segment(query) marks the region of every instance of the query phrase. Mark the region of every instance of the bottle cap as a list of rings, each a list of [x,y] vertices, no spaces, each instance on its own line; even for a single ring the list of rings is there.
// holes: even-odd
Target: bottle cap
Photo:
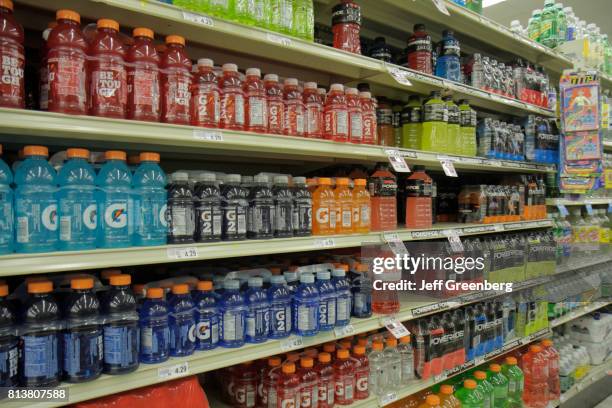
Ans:
[[[551,347],[553,345],[553,341],[550,339],[543,339],[541,343],[543,347]]]
[[[12,0],[0,0],[0,7],[8,9],[12,11],[14,10],[14,6]]]
[[[8,294],[8,285],[4,283],[2,284],[0,284],[0,297],[6,297]]]
[[[304,368],[309,368],[313,367],[313,359],[310,357],[302,357],[300,360],[300,366]]]
[[[242,176],[239,174],[228,174],[227,176],[226,174],[225,182],[228,183],[240,183],[242,179]]]
[[[65,9],[61,9],[56,12],[56,20],[60,20],[61,19],[74,21],[80,24],[80,15],[76,12],[71,10]]]
[[[321,185],[331,185],[331,179],[329,178],[319,178],[318,180],[318,184]]]
[[[433,394],[426,396],[426,403],[431,406],[439,406],[440,402],[440,400],[439,396]]]
[[[336,345],[333,343],[325,343],[323,346],[324,353],[325,352],[330,353],[334,353],[336,350]]]
[[[297,86],[298,84],[298,80],[295,78],[288,78],[284,80],[284,85],[291,86]]]
[[[163,297],[164,291],[162,288],[154,287],[156,288],[150,288],[146,289],[146,297],[150,299],[159,299]]]
[[[216,181],[216,176],[214,173],[204,172],[200,172],[195,176],[196,181],[208,182],[212,182]]]
[[[331,360],[331,355],[327,352],[323,352],[318,354],[318,361],[322,363],[329,363]]]
[[[144,37],[152,39],[154,38],[154,31],[148,28],[143,27],[133,28],[133,37]]]
[[[378,351],[382,351],[384,347],[382,342],[380,341],[374,341],[372,344],[372,349]]]
[[[44,281],[32,282],[28,283],[27,287],[28,293],[36,294],[41,293],[48,293],[52,292],[53,288],[53,284],[51,281],[45,280]]]
[[[388,337],[386,340],[386,346],[389,347],[396,347],[397,345],[397,339],[394,337]]]
[[[306,178],[304,177],[293,177],[293,183],[296,185],[305,185],[306,183]],[[1,151],[0,149],[0,153],[1,155]]]
[[[335,277],[345,277],[346,273],[344,269],[337,268],[339,269],[333,269],[332,276]]]
[[[87,149],[77,148],[68,148],[66,152],[68,158],[78,158],[89,159],[89,152]]]
[[[213,287],[213,282],[211,281],[199,281],[197,284],[197,290],[202,291],[212,291]]]
[[[200,67],[213,67],[214,65],[214,61],[211,59],[206,58],[202,58],[197,60],[197,66]]]
[[[238,290],[240,287],[240,282],[237,280],[225,280],[223,284],[224,289],[229,290]]]
[[[261,77],[261,72],[259,68],[248,68],[246,71],[246,75],[248,76],[252,76]]]
[[[336,351],[337,358],[344,359],[349,358],[349,356],[350,354],[348,349],[340,349]]]
[[[297,281],[297,274],[296,272],[286,271],[283,274],[287,282]]]
[[[371,93],[366,91],[367,92],[360,92],[359,94],[360,98],[369,99],[371,98]]]
[[[126,161],[127,156],[125,152],[123,151],[111,150],[105,152],[105,159],[108,160],[117,160]]]
[[[289,180],[287,176],[275,176],[274,179],[274,184],[288,184]]]
[[[359,186],[365,186],[367,182],[366,179],[355,179],[354,181],[354,185]]]
[[[260,277],[252,277],[248,279],[248,286],[251,287],[262,287],[263,285],[263,279]]]
[[[31,146],[25,146],[23,149],[23,153],[24,157],[31,156],[42,156],[47,157],[48,155],[48,148],[44,146],[35,146],[29,145]]]
[[[266,74],[264,77],[264,81],[278,82],[278,75],[276,74]]]
[[[330,91],[333,91],[344,92],[344,86],[341,84],[331,84],[330,89]]]
[[[141,162],[147,161],[156,162],[160,162],[160,157],[159,153],[151,152],[144,152],[140,153],[139,158]]]
[[[330,272],[328,271],[318,271],[316,274],[317,281],[318,280],[329,280],[330,278]]]
[[[227,64],[223,64],[222,69],[223,72],[237,72],[238,70],[238,68],[236,64],[230,63],[225,63]]]
[[[517,365],[517,359],[514,357],[506,357],[505,362],[509,365]]]
[[[358,345],[354,347],[353,348],[353,354],[358,355],[364,355],[366,350],[364,346]]]
[[[487,374],[483,371],[482,371],[479,370],[474,372],[474,378],[478,380],[484,380],[487,378]]]
[[[184,172],[175,172],[171,174],[171,180],[174,181],[188,181],[189,177],[188,173]]]
[[[337,178],[336,181],[336,185],[348,186],[349,184],[349,179],[347,178]]]
[[[316,348],[312,347],[312,348],[305,349],[303,353],[304,356],[316,359],[316,358],[318,354],[318,350]]]
[[[305,82],[303,87],[305,88],[303,89],[312,89],[316,90],[317,88],[317,83],[315,82]]]
[[[177,35],[168,35],[167,37],[166,35],[165,42],[167,44],[178,44],[184,46],[185,46],[185,38],[181,36]]]
[[[286,284],[286,282],[284,276],[280,275],[274,275],[270,277],[270,283],[275,284]]]
[[[295,364],[293,363],[286,363],[282,365],[282,372],[285,374],[291,374],[295,373]]]
[[[440,388],[440,393],[446,395],[452,395],[454,392],[454,387],[448,384],[442,384]]]
[[[77,278],[71,280],[71,289],[81,290],[92,289],[94,285],[93,279],[91,278]]]
[[[300,281],[301,283],[310,284],[314,283],[315,279],[313,275],[311,274],[305,273],[300,276]]]
[[[268,366],[271,367],[277,367],[281,365],[282,361],[280,357],[278,357],[274,356],[276,357],[270,357],[268,360]]]
[[[317,91],[318,94],[321,95],[325,96],[327,93],[326,89],[324,88],[318,88]]]
[[[358,95],[359,93],[358,89],[356,88],[352,88],[348,87],[350,88],[346,88],[345,93],[348,95]]]
[[[491,372],[497,373],[501,372],[501,366],[498,364],[490,364],[489,368]]]
[[[542,350],[541,346],[537,345],[532,345],[529,347],[529,351],[533,353],[538,353],[542,351]]]
[[[172,286],[172,293],[176,295],[187,294],[189,293],[189,286],[186,284],[177,284]]]
[[[363,337],[365,338],[360,338],[357,340],[357,344],[360,346],[362,346],[366,347],[368,345],[368,341],[367,338]]]
[[[119,274],[110,277],[110,285],[113,286],[127,286],[131,284],[131,276],[128,274]]]
[[[119,31],[119,24],[117,21],[110,19],[103,18],[97,20],[97,28],[105,28],[112,29],[116,31]]]
[[[399,339],[399,342],[402,344],[409,344],[410,342],[410,336],[408,335],[406,336],[404,336]]]
[[[468,379],[464,381],[464,388],[471,389],[475,389],[477,386],[477,382],[471,379]]]
[[[287,361],[291,362],[295,362],[299,361],[300,358],[300,354],[297,352],[290,352],[286,354],[287,358]]]
[[[350,350],[352,345],[352,344],[351,340],[347,339],[344,339],[339,341],[339,348],[342,349]]]

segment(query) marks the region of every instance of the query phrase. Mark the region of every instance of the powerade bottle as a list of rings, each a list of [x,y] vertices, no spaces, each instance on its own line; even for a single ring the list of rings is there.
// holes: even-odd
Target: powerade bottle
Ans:
[[[194,189],[195,211],[195,238],[196,242],[212,242],[221,240],[222,226],[222,217],[221,200],[220,191],[216,183],[216,177],[214,173],[200,173],[196,175],[196,183]]]
[[[476,119],[477,121],[476,113],[470,106],[468,100],[464,99],[459,101],[460,125],[460,135],[458,143],[458,153],[467,156],[475,156],[477,152],[476,133]]]
[[[352,301],[350,284],[346,276],[346,271],[343,269],[334,269],[332,273],[333,278],[332,279],[336,292],[337,299],[336,310],[336,327],[347,326],[350,322],[350,318],[352,307],[351,305]]]
[[[290,188],[288,186],[288,176],[276,176],[274,179],[273,195],[274,195],[274,237],[289,237],[293,236],[293,228],[292,224],[293,214],[293,195]]]
[[[306,179],[303,177],[294,177],[293,180],[294,184],[293,193],[293,218],[292,223],[294,236],[310,236],[312,233],[312,197],[310,192],[306,186]]]
[[[167,231],[168,227],[166,218],[167,200],[167,193],[165,187],[167,183],[166,175],[159,165],[160,157],[159,153],[144,152],[139,155],[140,163],[133,176],[134,224],[134,233],[132,239],[132,246],[145,246],[164,245],[167,241]]]
[[[287,287],[284,276],[274,275],[270,279],[270,286],[268,289],[268,298],[270,306],[270,330],[269,337],[273,339],[285,338],[289,336],[292,330],[292,315],[291,310],[292,300],[292,296],[290,291]]]
[[[18,377],[18,343],[16,335],[15,318],[12,308],[8,299],[8,285],[4,284],[0,284],[0,387],[12,387],[17,385]]]
[[[88,162],[89,158],[89,150],[73,148],[67,150],[68,161],[63,166],[58,175],[59,190],[57,195],[58,203],[59,231],[59,250],[79,250],[94,249],[96,245],[97,221],[97,205],[95,199],[95,188],[94,183],[96,176],[94,169]]]
[[[213,283],[210,281],[199,281],[197,285],[197,289],[194,295],[194,305],[195,333],[195,346],[196,350],[207,350],[215,348],[219,342],[219,314],[213,289]]]
[[[56,173],[52,166],[47,162],[48,148],[41,146],[25,146],[24,151],[25,159],[15,172],[15,251],[19,253],[46,252],[57,250],[57,222]]]
[[[446,141],[443,152],[454,154],[459,154],[460,140],[460,112],[458,106],[453,101],[450,95],[443,98],[446,104],[448,113],[448,120]]]
[[[248,281],[248,289],[245,294],[248,309],[246,321],[246,341],[250,343],[260,343],[267,340],[269,331],[270,313],[270,304],[266,292],[263,288],[263,279],[260,277],[251,277]]]
[[[319,271],[316,276],[317,280],[316,284],[318,289],[320,298],[319,303],[319,329],[322,331],[328,331],[334,329],[336,322],[336,289],[330,278],[330,271]]]
[[[165,291],[161,288],[148,288],[146,291],[146,299],[140,309],[140,362],[150,364],[163,362],[169,359],[169,353],[170,333],[168,323],[168,307],[166,302],[163,297]]]
[[[52,293],[53,285],[52,281],[40,281],[38,282],[30,282],[27,287],[28,295],[21,311],[22,315],[21,321],[22,325],[19,337],[19,368],[20,378],[19,385],[25,387],[54,387],[58,385],[60,379],[59,350],[60,311]]]
[[[317,334],[319,330],[319,301],[320,301],[318,289],[315,285],[315,275],[303,273],[300,278],[300,284],[295,293],[293,300],[293,319],[294,325],[293,329],[295,334],[302,336],[313,336]]]
[[[248,190],[240,186],[241,178],[240,174],[228,174],[221,190],[223,218],[222,231],[222,236],[223,240],[244,240],[247,236],[247,219],[246,221],[248,202]]]
[[[64,311],[66,322],[66,328],[63,333],[62,349],[63,363],[63,378],[69,382],[81,382],[90,381],[98,377],[102,373],[103,357],[103,332],[100,323],[100,306],[99,301],[93,290],[94,282],[92,278],[78,278],[71,280],[71,291],[66,300]]]
[[[454,32],[451,30],[444,30],[436,65],[435,70],[435,75],[452,81],[461,82],[460,48],[459,42],[457,40],[454,36]]]
[[[139,365],[139,331],[137,307],[137,301],[130,287],[131,281],[131,276],[126,274],[119,274],[110,277],[110,288],[102,300],[101,309],[104,317],[103,334],[104,345],[103,372],[107,374],[123,374],[136,370]]]
[[[247,307],[245,303],[244,297],[240,292],[240,282],[237,280],[226,280],[224,283],[224,291],[219,305],[220,321],[220,345],[229,348],[235,348],[243,346],[245,342]]]
[[[194,305],[189,292],[189,286],[186,284],[177,284],[172,287],[172,297],[169,301],[169,319],[170,341],[169,351],[171,356],[176,357],[187,356],[193,354],[195,347],[195,334]]]
[[[14,249],[14,211],[13,192],[10,186],[13,181],[13,175],[9,166],[0,157],[0,200],[3,204],[0,208],[0,254],[12,253]],[[0,145],[0,156],[2,153],[2,145]]]
[[[132,214],[130,213],[131,207],[131,194],[132,176],[126,164],[126,153],[122,151],[107,151],[105,154],[106,162],[100,170],[96,179],[96,196],[98,216],[98,232],[97,247],[102,248],[108,248],[127,247],[131,245]]]
[[[168,203],[167,205],[168,229],[167,233],[168,243],[173,244],[190,243],[194,242],[195,224],[194,216],[195,217],[193,193],[188,181],[188,174],[184,172],[176,172],[171,175],[171,182],[168,188]]]
[[[431,38],[427,32],[424,24],[415,24],[413,30],[413,35],[409,38],[407,46],[407,62],[410,69],[416,70],[428,74],[432,74],[432,55],[433,47]]]
[[[448,116],[447,108],[438,91],[433,91],[428,99],[423,106],[423,120],[422,129],[421,150],[437,152],[441,150],[446,140]]]
[[[254,186],[250,189],[249,198],[249,206],[247,210],[247,237],[253,239],[261,239],[272,238],[274,235],[273,225],[274,221],[274,195],[268,184],[268,176],[262,175],[258,175],[254,177]]]

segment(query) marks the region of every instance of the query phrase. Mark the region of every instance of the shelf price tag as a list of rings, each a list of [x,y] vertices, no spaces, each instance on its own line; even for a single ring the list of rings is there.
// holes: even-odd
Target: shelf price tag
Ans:
[[[283,352],[284,352],[303,347],[303,340],[301,336],[295,336],[293,335],[285,339],[280,342],[280,347]]]
[[[267,33],[266,37],[269,42],[275,43],[287,47],[292,45],[292,40],[289,38],[271,33]]]
[[[208,141],[219,142],[224,142],[223,133],[219,131],[217,131],[203,130],[199,129],[194,129],[193,132],[193,136],[195,139]]]
[[[214,20],[211,18],[207,16],[198,14],[191,13],[183,11],[182,13],[183,15],[183,19],[189,21],[202,25],[210,27],[214,27]]]
[[[561,204],[557,204],[557,207],[561,216],[564,217],[565,217],[569,215],[569,211],[567,209],[565,205]]]
[[[386,328],[390,331],[392,335],[398,339],[402,337],[408,336],[410,333],[406,327],[393,316],[389,317],[383,318],[383,323]]]
[[[437,9],[442,13],[448,16],[450,16],[450,14],[445,4],[444,0],[432,0]]]
[[[158,368],[158,378],[165,380],[167,380],[178,377],[181,377],[189,374],[189,364],[186,360],[185,362],[181,363],[171,366]]]
[[[453,232],[447,236],[449,242],[452,250],[455,252],[463,252],[464,248],[459,235],[458,235],[456,231],[452,230],[449,231]]]
[[[438,159],[446,176],[449,177],[458,177],[458,175],[454,166],[453,160],[451,158],[443,156],[438,156]]]
[[[384,232],[383,237],[384,241],[388,244],[390,249],[395,255],[399,255],[401,256],[409,254],[408,250],[402,240],[400,239],[398,234],[394,232]]]
[[[314,242],[314,246],[317,248],[331,248],[335,247],[335,240],[332,238],[319,238],[321,239],[316,239]]]
[[[168,258],[173,259],[189,259],[198,258],[198,247],[178,247],[176,248],[172,247],[167,249],[167,254]]]
[[[334,328],[334,333],[336,337],[337,338],[341,338],[352,335],[355,333],[355,329],[353,325],[350,324],[345,326]]]
[[[398,150],[393,149],[389,149],[384,151],[387,155],[389,161],[393,168],[396,172],[405,173],[410,172],[410,169],[404,158]]]
[[[588,215],[592,216],[593,214],[593,209],[592,204],[588,203],[586,204],[585,205],[586,210],[588,214]]]
[[[412,84],[408,78],[410,76],[408,72],[399,68],[391,66],[392,67],[387,67],[387,69],[389,73],[395,80],[397,82],[402,85],[408,86],[412,86]]]
[[[394,392],[392,392],[387,394],[380,397],[379,399],[379,403],[381,407],[383,407],[397,400],[399,396]]]

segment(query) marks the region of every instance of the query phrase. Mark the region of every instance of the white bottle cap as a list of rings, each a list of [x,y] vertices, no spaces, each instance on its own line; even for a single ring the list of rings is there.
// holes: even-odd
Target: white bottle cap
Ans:
[[[330,88],[331,91],[335,91],[344,92],[344,86],[341,84],[332,84]]]
[[[359,94],[360,98],[369,98],[367,99],[371,98],[371,92],[360,92]]]
[[[269,81],[278,82],[278,75],[276,74],[267,74],[264,76],[264,80],[267,81]]]
[[[288,177],[286,176],[275,176],[274,179],[274,184],[288,184]]]
[[[254,182],[257,183],[268,183],[269,181],[269,177],[265,175],[258,175],[254,176]]]
[[[216,176],[214,173],[204,172],[200,172],[195,176],[196,181],[212,182],[216,181]]]
[[[358,95],[359,93],[358,89],[356,88],[346,88],[345,93],[348,95]]]
[[[238,68],[236,64],[230,63],[225,63],[227,64],[223,64],[222,69],[225,72],[237,72]]]
[[[225,182],[230,183],[240,183],[242,178],[240,174],[227,174],[225,178]]]
[[[325,88],[318,88],[317,90],[320,95],[326,95],[327,92]]]
[[[284,84],[286,85],[293,86],[297,86],[298,84],[298,80],[295,78],[288,78],[284,80]]]
[[[315,279],[314,275],[306,273],[300,276],[300,282],[303,283],[310,284],[314,283]]]
[[[259,68],[248,68],[246,71],[246,75],[250,76],[254,76],[261,77],[261,72]]]
[[[317,83],[315,82],[308,82],[304,83],[304,89],[317,89]]]
[[[189,178],[188,173],[184,172],[174,172],[176,173],[172,173],[171,177],[172,181],[188,181]]]
[[[294,184],[299,184],[301,185],[306,183],[306,178],[304,177],[293,177],[293,180]]]
[[[200,58],[202,59],[198,59],[197,64],[200,67],[213,67],[214,65],[214,63],[212,59],[204,58]]]

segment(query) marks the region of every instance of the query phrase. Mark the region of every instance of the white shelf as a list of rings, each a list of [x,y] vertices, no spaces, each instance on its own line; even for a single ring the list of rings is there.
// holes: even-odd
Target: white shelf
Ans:
[[[590,204],[591,205],[608,205],[612,204],[612,198],[581,198],[574,200],[570,199],[554,198],[550,198],[546,200],[547,206],[555,206],[559,205],[570,206],[582,206]]]
[[[567,391],[560,396],[560,404],[563,404],[582,392],[587,391],[590,386],[607,376],[612,376],[612,359],[609,359],[602,364],[597,366],[592,366],[589,372],[580,380],[576,383]]]
[[[592,302],[574,310],[566,315],[553,320],[550,323],[551,327],[558,327],[578,318],[598,310],[611,304],[612,302],[605,300],[596,300]]]

